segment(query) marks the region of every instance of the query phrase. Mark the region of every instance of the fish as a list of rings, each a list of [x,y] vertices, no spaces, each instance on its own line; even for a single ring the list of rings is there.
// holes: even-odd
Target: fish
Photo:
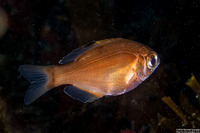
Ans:
[[[28,105],[53,88],[63,85],[67,85],[64,88],[64,93],[71,97],[84,103],[92,102],[100,98],[108,96],[115,96],[123,94],[132,90],[135,88],[151,75],[160,64],[160,59],[157,53],[153,50],[147,46],[141,43],[126,39],[120,38],[112,38],[96,41],[89,45],[84,45],[74,50],[60,60],[58,65],[41,66],[35,65],[21,65],[18,70],[21,75],[31,83],[25,95],[24,100],[24,104]]]

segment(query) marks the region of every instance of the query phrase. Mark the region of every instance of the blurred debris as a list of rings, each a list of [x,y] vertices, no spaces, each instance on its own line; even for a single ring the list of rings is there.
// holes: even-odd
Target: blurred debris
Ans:
[[[159,114],[158,117],[160,120],[158,124],[159,129],[164,130],[168,130],[172,132],[174,132],[176,128],[174,124],[171,119],[164,117]]]
[[[193,74],[192,74],[191,78],[186,82],[186,85],[190,87],[192,89],[194,89],[192,90],[196,93],[196,97],[199,101],[200,103],[200,86],[199,82],[198,82]]]
[[[3,36],[6,32],[8,28],[8,19],[5,11],[1,8],[0,9],[0,38],[3,37]]]
[[[167,96],[163,97],[162,100],[164,102],[173,110],[178,117],[182,119],[184,123],[183,123],[181,127],[194,128],[199,128],[200,126],[200,112],[193,104],[185,94],[181,91],[179,94],[179,98],[180,106],[176,105],[176,103],[170,98],[172,97]],[[200,86],[199,82],[198,82],[193,74],[192,74],[191,78],[186,82],[186,86],[187,85],[193,90],[196,95],[196,98],[200,99],[199,98]],[[163,117],[161,117],[161,119],[159,123],[159,126],[163,126],[170,127],[171,126],[166,126],[173,122],[169,118]],[[167,128],[169,129],[171,128]]]
[[[199,128],[200,122],[200,114],[199,110],[194,107],[190,102],[188,98],[188,97],[185,96],[184,93],[181,92],[180,95],[180,99],[181,103],[180,101],[181,106],[185,113],[187,113],[187,117],[190,125],[192,128]]]
[[[168,95],[168,97],[166,96],[162,98],[162,101],[166,103],[179,117],[183,120],[185,125],[189,124],[188,123],[186,119],[186,117],[181,110],[174,102]]]

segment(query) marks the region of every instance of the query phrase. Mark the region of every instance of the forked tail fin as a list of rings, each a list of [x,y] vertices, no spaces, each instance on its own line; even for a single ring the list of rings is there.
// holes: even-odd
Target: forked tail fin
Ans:
[[[52,67],[50,66],[44,66],[26,65],[22,65],[19,67],[19,71],[23,76],[23,77],[30,81],[30,87],[28,89],[24,99],[24,104],[27,105],[31,103],[41,96],[42,95],[54,87],[50,82],[53,77],[49,76],[54,74],[49,74],[53,71],[49,71],[48,68]]]

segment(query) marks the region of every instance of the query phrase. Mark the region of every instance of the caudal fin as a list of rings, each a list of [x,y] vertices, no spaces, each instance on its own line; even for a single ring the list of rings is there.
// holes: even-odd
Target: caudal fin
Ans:
[[[27,105],[31,103],[41,96],[42,95],[48,91],[54,86],[50,85],[50,78],[51,78],[48,71],[46,69],[50,67],[43,66],[27,65],[22,65],[19,67],[19,71],[23,76],[23,77],[30,81],[30,87],[28,89],[24,99],[24,104]]]

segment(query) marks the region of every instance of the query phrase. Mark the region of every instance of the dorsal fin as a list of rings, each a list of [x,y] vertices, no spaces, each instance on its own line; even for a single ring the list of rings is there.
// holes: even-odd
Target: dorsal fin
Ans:
[[[75,60],[75,59],[79,60],[79,56],[80,58],[82,54],[91,49],[98,46],[107,44],[117,42],[123,39],[119,38],[112,38],[110,39],[106,39],[98,41],[93,41],[87,44],[82,46],[79,48],[75,49],[70,53],[62,58],[59,62],[59,64],[66,64]]]
[[[59,62],[59,64],[66,64],[73,61],[74,60],[80,55],[83,53],[96,46],[95,44],[97,44],[95,42],[97,41],[93,41],[89,43],[78,48],[73,50],[67,55],[62,58]]]

